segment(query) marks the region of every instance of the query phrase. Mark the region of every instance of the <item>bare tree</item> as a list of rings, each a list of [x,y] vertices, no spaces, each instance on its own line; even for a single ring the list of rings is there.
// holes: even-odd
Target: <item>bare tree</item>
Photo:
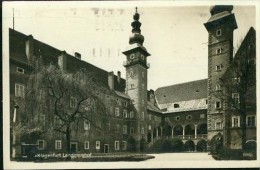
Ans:
[[[112,93],[103,85],[98,82],[98,78],[93,74],[88,72],[84,69],[80,69],[78,72],[69,73],[52,64],[45,66],[41,66],[35,69],[35,71],[30,75],[27,87],[25,99],[26,107],[26,115],[27,119],[23,118],[27,128],[25,129],[32,131],[37,134],[34,138],[44,133],[55,131],[64,134],[66,138],[66,149],[69,154],[71,152],[70,143],[71,133],[73,130],[77,130],[79,125],[84,123],[86,126],[90,126],[103,131],[101,124],[105,120],[106,107],[102,96]],[[54,120],[47,125],[45,119],[50,120]],[[44,113],[48,113],[48,115],[44,115]]]

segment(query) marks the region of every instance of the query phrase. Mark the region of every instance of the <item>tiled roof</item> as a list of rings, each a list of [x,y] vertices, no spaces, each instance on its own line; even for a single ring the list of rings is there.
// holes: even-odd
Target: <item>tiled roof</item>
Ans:
[[[161,110],[151,102],[149,101],[147,101],[147,109],[151,111],[161,113]]]
[[[167,113],[180,112],[186,111],[195,110],[207,109],[207,105],[206,102],[207,98],[202,98],[204,99],[198,99],[186,101],[182,101],[178,102],[170,103],[159,104],[160,109],[163,110],[163,113]],[[174,104],[178,104],[179,106],[177,109],[176,107],[175,109]]]
[[[125,93],[117,91],[114,91],[116,94],[117,95],[124,98],[129,99],[131,98]]]
[[[202,79],[204,80],[200,80],[184,83],[170,86],[162,87],[158,88],[155,92],[155,94],[157,101],[159,105],[162,104],[172,103],[184,101],[188,101],[192,100],[199,99],[207,98],[207,79]]]
[[[10,54],[10,58],[17,61],[24,63],[28,62],[25,52],[25,43],[28,38],[28,36],[12,29],[9,29],[9,34]],[[79,59],[71,55],[67,54],[67,69],[70,71],[74,71],[79,69],[80,68],[84,68],[90,72],[91,72],[96,75],[100,82],[107,86],[108,86],[108,72],[89,63]],[[35,39],[33,39],[33,45],[34,53],[37,54],[41,54],[42,58],[43,58],[44,62],[48,63],[51,62],[57,63],[58,60],[58,56],[61,55],[61,50],[59,50],[49,45]],[[125,85],[125,79],[121,78],[120,81],[120,85],[117,80],[117,76],[115,74],[114,79],[114,86],[115,90],[122,92],[124,91]]]

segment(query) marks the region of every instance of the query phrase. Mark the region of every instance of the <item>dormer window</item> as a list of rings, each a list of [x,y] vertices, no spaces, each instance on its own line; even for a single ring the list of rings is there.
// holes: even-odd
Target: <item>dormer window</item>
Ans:
[[[179,104],[174,104],[174,108],[179,108]]]
[[[222,34],[222,30],[220,29],[216,31],[216,36],[221,36]]]

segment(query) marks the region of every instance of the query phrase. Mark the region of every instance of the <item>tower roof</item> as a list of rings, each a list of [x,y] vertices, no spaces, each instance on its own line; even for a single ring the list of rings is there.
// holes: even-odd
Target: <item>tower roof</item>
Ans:
[[[220,13],[226,11],[230,13],[231,13],[232,9],[233,11],[233,6],[231,5],[217,5],[210,7],[210,11],[211,15],[216,15],[214,14]]]

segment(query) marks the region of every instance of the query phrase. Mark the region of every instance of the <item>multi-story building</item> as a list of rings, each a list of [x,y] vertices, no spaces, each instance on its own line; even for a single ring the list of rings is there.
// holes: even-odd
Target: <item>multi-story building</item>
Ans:
[[[237,28],[235,17],[232,11],[233,6],[215,6],[210,10],[211,18],[204,24],[209,34],[208,79],[206,79],[158,88],[157,90],[147,90],[147,80],[149,64],[147,60],[150,55],[144,46],[144,38],[140,30],[141,25],[137,11],[133,16],[132,29],[128,48],[122,53],[127,56],[124,65],[126,72],[126,79],[121,78],[121,73],[108,72],[82,60],[80,54],[76,52],[74,56],[35,39],[32,35],[28,36],[9,28],[10,85],[11,109],[10,119],[13,124],[21,121],[25,113],[24,106],[25,91],[29,76],[35,68],[34,58],[41,58],[44,65],[52,63],[64,71],[71,73],[83,68],[87,71],[95,74],[98,82],[113,93],[107,94],[101,94],[106,106],[105,116],[96,118],[96,123],[103,127],[104,131],[96,130],[90,122],[82,120],[78,125],[74,125],[70,140],[70,152],[75,153],[132,151],[141,151],[148,147],[152,146],[155,141],[162,138],[178,138],[182,140],[187,151],[205,151],[210,142],[217,136],[222,135],[224,139],[224,145],[234,149],[242,148],[241,133],[246,128],[246,140],[250,142],[256,141],[256,124],[255,59],[255,31],[252,27],[233,58],[233,30]],[[16,135],[11,135],[11,142],[13,156],[21,150],[23,154],[27,152],[28,146],[37,146],[37,152],[47,153],[52,152],[64,152],[66,147],[65,136],[58,132],[52,132],[44,133],[37,138],[28,138]],[[234,68],[240,68],[245,65],[236,65],[236,63],[250,63],[254,62],[250,70],[251,80],[246,91],[229,91],[228,79],[240,79],[239,85],[246,81],[241,77],[234,76]],[[53,125],[60,121],[52,113],[53,109],[51,105],[46,104],[44,109],[40,110],[35,107],[35,111],[39,116],[39,123],[47,127]],[[226,96],[241,101],[240,96],[244,96],[243,111],[231,108],[231,100],[227,100]],[[77,100],[77,95],[69,94],[65,110],[69,111],[73,109]],[[242,118],[246,124],[242,126]],[[245,116],[240,118],[242,112]]]

